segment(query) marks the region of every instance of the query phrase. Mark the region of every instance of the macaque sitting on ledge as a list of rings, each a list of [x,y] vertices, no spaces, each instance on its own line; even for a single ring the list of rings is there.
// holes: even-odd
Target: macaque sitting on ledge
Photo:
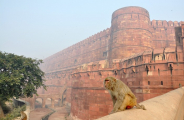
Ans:
[[[137,104],[136,98],[134,94],[132,92],[127,85],[126,85],[121,81],[117,79],[116,79],[113,77],[109,77],[105,78],[104,82],[104,86],[109,92],[113,101],[113,109],[110,114],[113,113],[121,111],[125,111],[123,110],[128,109],[129,109],[134,107],[135,105],[137,109],[141,109],[146,110],[144,106],[145,105],[141,105]]]

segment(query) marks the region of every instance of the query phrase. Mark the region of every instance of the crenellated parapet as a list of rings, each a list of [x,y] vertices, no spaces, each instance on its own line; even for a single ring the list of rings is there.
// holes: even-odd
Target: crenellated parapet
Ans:
[[[126,69],[132,67],[139,66],[143,64],[155,64],[160,63],[177,62],[181,62],[183,61],[183,57],[182,48],[180,47],[167,47],[169,48],[164,48],[154,49],[149,51],[145,51],[141,53],[137,54],[134,55],[124,59],[114,59],[113,62],[113,68],[116,69]]]
[[[151,26],[154,28],[160,27],[164,28],[163,27],[165,28],[170,27],[176,27],[181,26],[182,21],[178,22],[178,21],[171,22],[173,21],[168,21],[168,22],[164,20],[152,20],[151,22]]]
[[[173,47],[176,46],[175,43],[176,39],[175,41],[175,27],[181,26],[182,20],[181,22],[173,21],[175,22],[170,21],[160,20],[152,20],[151,23],[150,30],[152,33],[153,41],[152,41],[153,43],[152,44],[153,48],[163,48],[173,46]]]

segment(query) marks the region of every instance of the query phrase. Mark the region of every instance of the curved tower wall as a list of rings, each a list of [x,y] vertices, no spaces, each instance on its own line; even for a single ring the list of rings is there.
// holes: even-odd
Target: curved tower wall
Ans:
[[[136,53],[139,53],[145,50],[151,50],[152,34],[150,30],[149,31],[150,25],[150,20],[148,11],[143,8],[139,7],[127,7],[116,10],[112,15],[111,28],[111,38],[109,42],[109,59],[111,63],[112,59],[120,59],[128,57]]]

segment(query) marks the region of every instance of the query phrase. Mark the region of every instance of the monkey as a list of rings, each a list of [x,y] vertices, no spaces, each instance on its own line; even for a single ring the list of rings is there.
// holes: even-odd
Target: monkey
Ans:
[[[21,119],[19,120],[27,120],[27,116],[23,111],[19,112],[21,113]]]
[[[110,77],[105,78],[104,82],[104,86],[109,92],[111,96],[113,103],[113,109],[110,114],[117,112],[124,111],[125,109],[129,109],[134,107],[135,105],[137,109],[141,109],[145,110],[147,109],[143,106],[145,105],[139,105],[136,100],[137,99],[133,93],[132,92],[127,85],[126,85],[121,81],[112,77],[108,76]]]

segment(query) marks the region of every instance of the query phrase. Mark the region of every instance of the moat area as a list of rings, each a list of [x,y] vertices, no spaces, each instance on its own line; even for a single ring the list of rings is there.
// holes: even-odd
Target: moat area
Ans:
[[[42,104],[41,106],[41,100],[38,99],[36,103],[36,107],[35,110],[31,111],[30,114],[30,120],[40,120],[45,116],[50,113],[53,112],[51,109],[49,109],[51,106],[51,100],[47,99],[46,104],[46,108],[41,108]],[[56,104],[55,107],[56,108],[52,109],[56,111],[48,117],[48,120],[71,120],[68,117],[70,113],[70,109],[65,106],[61,107],[57,106]]]

